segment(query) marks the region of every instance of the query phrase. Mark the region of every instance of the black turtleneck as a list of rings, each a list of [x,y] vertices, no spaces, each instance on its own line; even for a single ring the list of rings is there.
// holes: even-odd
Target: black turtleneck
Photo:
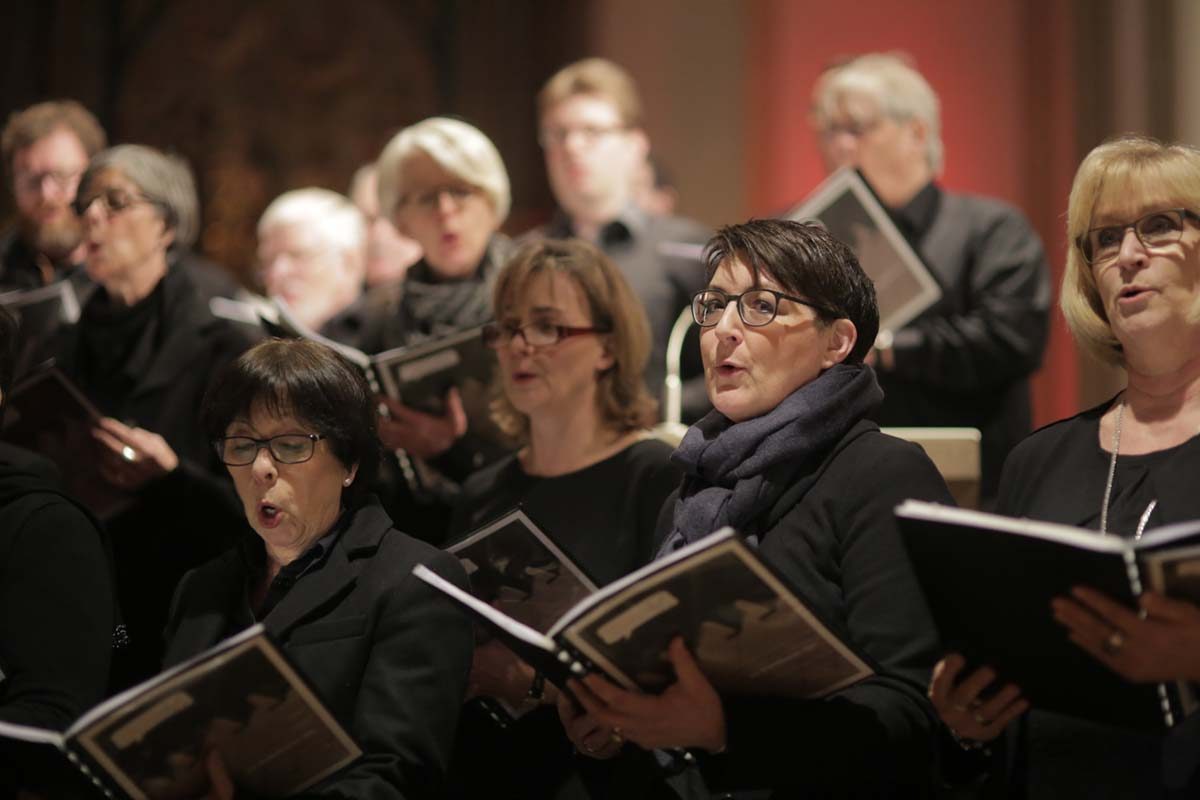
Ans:
[[[80,366],[90,399],[105,413],[120,417],[122,405],[139,377],[146,372],[157,349],[162,331],[163,281],[160,281],[148,296],[131,306],[124,306],[115,302],[105,289],[99,289],[85,307],[81,320],[81,330],[86,332],[80,339]]]

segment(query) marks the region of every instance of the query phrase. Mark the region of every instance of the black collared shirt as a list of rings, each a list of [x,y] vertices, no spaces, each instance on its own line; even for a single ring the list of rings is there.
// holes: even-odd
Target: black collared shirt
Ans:
[[[321,538],[300,556],[291,562],[282,566],[269,585],[261,603],[257,609],[251,608],[253,618],[256,622],[265,619],[303,577],[317,570],[322,566],[347,523],[348,515],[342,513],[327,535]],[[263,576],[266,569],[266,557],[265,546],[256,538],[244,540],[243,557],[246,561],[249,580],[247,596],[252,598],[254,586]]]
[[[699,223],[682,217],[648,214],[630,204],[615,218],[601,227],[595,244],[616,264],[634,292],[642,301],[651,328],[652,352],[644,375],[652,396],[661,397],[666,367],[666,351],[670,332],[681,312],[690,307],[692,295],[705,286],[705,268],[700,254],[712,232]],[[698,347],[685,347],[682,371],[685,385],[685,419],[696,419],[708,409],[698,357]],[[560,209],[548,224],[532,235],[548,238],[568,238],[575,235],[574,226],[569,216]]]
[[[940,203],[942,193],[935,183],[929,182],[903,206],[895,209],[887,208],[888,213],[906,239],[915,246],[931,228],[935,220]]]

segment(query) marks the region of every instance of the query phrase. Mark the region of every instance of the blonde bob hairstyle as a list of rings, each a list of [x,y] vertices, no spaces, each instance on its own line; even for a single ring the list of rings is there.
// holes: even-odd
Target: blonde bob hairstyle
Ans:
[[[1060,301],[1061,308],[1079,347],[1092,356],[1111,364],[1124,365],[1123,347],[1112,332],[1091,266],[1085,261],[1077,243],[1092,226],[1098,208],[1116,202],[1140,204],[1144,202],[1160,204],[1162,208],[1182,207],[1195,211],[1200,210],[1200,150],[1184,144],[1167,144],[1144,136],[1125,136],[1097,146],[1084,159],[1077,170],[1070,194],[1067,224],[1068,248]]]
[[[505,265],[497,276],[493,292],[493,314],[497,322],[502,322],[523,302],[537,278],[559,274],[569,277],[584,295],[592,325],[609,331],[602,336],[614,364],[598,376],[596,401],[601,423],[607,429],[619,434],[650,427],[657,421],[657,403],[647,391],[643,377],[650,351],[650,329],[642,304],[612,261],[594,246],[579,239],[532,241],[521,247]],[[498,382],[491,407],[493,420],[503,432],[521,442],[528,442],[530,418],[514,408]]]
[[[407,160],[418,154],[425,154],[447,172],[465,182],[482,190],[495,211],[498,226],[507,218],[511,205],[510,181],[500,154],[490,139],[478,129],[463,121],[446,117],[432,117],[401,130],[386,145],[376,163],[378,174],[378,191],[381,216],[393,219],[407,192],[403,182],[403,168]]]
[[[825,71],[814,88],[812,118],[818,129],[825,130],[842,110],[843,103],[849,96],[869,100],[877,113],[897,121],[916,119],[924,124],[926,131],[926,160],[934,176],[941,173],[944,157],[940,128],[940,101],[931,86],[903,55],[890,53],[872,53],[859,56]],[[870,123],[872,119],[854,119],[859,124]]]

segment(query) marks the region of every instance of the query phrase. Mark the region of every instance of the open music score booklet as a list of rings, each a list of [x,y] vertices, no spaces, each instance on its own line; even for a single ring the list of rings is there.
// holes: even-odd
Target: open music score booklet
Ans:
[[[709,680],[721,692],[807,698],[820,697],[871,676],[873,668],[822,621],[731,528],[722,529],[589,594],[583,586],[587,578],[519,509],[449,549],[462,560],[483,598],[464,592],[421,565],[413,573],[446,593],[522,658],[561,688],[569,677],[598,671],[625,688],[657,693],[675,681],[665,653],[670,640],[681,635]],[[517,546],[495,547],[485,556],[486,541],[498,532],[510,540],[525,539]],[[523,594],[533,610],[524,614],[515,598]],[[571,590],[553,588],[558,581],[570,582]],[[507,602],[500,596],[505,590],[513,597]],[[560,602],[545,603],[549,593]]]
[[[0,722],[0,746],[8,763],[42,766],[31,785],[48,797],[166,798],[198,796],[207,784],[205,757],[209,750],[218,750],[236,784],[262,797],[284,797],[302,791],[361,756],[361,749],[329,712],[306,681],[268,637],[262,625],[255,625],[189,660],[98,705],[75,722],[64,734]]]
[[[971,666],[991,665],[999,675],[997,687],[1009,681],[1017,685],[1035,708],[1061,712],[1109,724],[1151,730],[1168,729],[1198,707],[1191,684],[1136,684],[1128,682],[1069,640],[1067,629],[1054,620],[1050,601],[1056,597],[1069,598],[1073,586],[1088,586],[1135,610],[1138,595],[1147,589],[1200,605],[1200,520],[1150,530],[1138,541],[1071,526],[1016,518],[910,500],[895,509],[900,530],[946,648],[963,654]]]

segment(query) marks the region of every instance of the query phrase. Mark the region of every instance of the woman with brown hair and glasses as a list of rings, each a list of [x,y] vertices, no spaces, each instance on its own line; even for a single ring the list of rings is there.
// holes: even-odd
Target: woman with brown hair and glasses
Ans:
[[[468,478],[450,526],[454,539],[519,505],[601,586],[650,561],[655,549],[654,533],[661,504],[678,483],[681,471],[669,462],[671,447],[649,435],[657,409],[644,384],[643,374],[650,347],[648,326],[642,307],[615,265],[595,247],[578,240],[545,240],[524,245],[499,273],[493,295],[494,320],[485,337],[498,356],[500,394],[493,406],[493,418],[521,446],[517,453]],[[499,697],[516,706],[540,705],[507,730],[500,730],[472,704],[465,710],[454,777],[462,796],[558,797],[577,763],[553,708],[553,687],[542,688],[533,671],[495,641],[477,647],[470,693]],[[591,748],[613,748],[609,739],[598,736]]]
[[[997,512],[1089,528],[1101,535],[1136,539],[1147,529],[1200,517],[1195,481],[1200,459],[1200,149],[1129,136],[1098,146],[1081,162],[1071,191],[1067,219],[1069,242],[1061,305],[1075,338],[1085,353],[1126,370],[1127,387],[1108,402],[1034,433],[1010,454],[1001,477]],[[967,748],[979,749],[1009,730],[1018,755],[1009,759],[1008,790],[1024,797],[1196,797],[1200,792],[1200,717],[1193,717],[1166,737],[1120,729],[1036,709],[1022,717],[1029,706],[1017,686],[995,686],[995,673],[986,666],[967,673],[962,656],[950,654],[937,667],[929,693],[943,720]],[[1200,681],[1200,607],[1151,592],[1142,594],[1140,614],[1087,587],[1076,587],[1045,611],[1065,627],[1063,634],[1128,681],[1139,682]]]

